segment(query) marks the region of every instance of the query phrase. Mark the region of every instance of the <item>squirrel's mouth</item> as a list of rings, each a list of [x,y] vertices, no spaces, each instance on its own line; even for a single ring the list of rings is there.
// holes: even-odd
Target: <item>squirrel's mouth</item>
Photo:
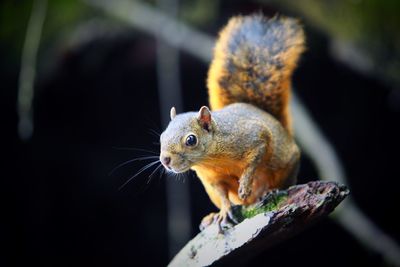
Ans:
[[[188,171],[190,168],[189,164],[188,166],[182,166],[184,167],[178,166],[180,167],[176,166],[167,165],[163,163],[162,164],[166,170],[167,169],[169,171],[176,173],[182,173]]]
[[[164,166],[167,170],[177,174],[179,173],[183,173],[189,170],[191,166],[188,164],[182,163],[184,164],[174,164],[164,165]]]
[[[189,170],[190,168],[190,166],[186,166],[181,168],[171,167],[171,166],[167,169],[175,173],[183,173]]]
[[[186,160],[184,156],[179,154],[178,155],[168,152],[161,152],[160,155],[160,161],[166,170],[167,170],[174,173],[182,173],[188,171],[191,167],[191,162],[187,160]]]

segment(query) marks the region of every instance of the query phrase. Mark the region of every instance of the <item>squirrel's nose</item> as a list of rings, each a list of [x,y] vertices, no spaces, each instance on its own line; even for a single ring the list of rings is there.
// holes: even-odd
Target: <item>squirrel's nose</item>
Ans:
[[[171,160],[171,158],[167,156],[163,156],[161,160],[164,165],[167,166],[170,164]]]

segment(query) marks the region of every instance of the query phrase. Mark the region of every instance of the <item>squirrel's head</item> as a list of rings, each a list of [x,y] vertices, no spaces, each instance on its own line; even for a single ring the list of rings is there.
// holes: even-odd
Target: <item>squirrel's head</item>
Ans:
[[[160,139],[161,149],[160,156],[160,160],[166,169],[177,173],[181,173],[189,170],[191,166],[192,166],[201,160],[206,154],[208,148],[212,141],[212,137],[215,126],[215,123],[212,118],[210,110],[205,105],[197,112],[190,112],[179,114],[177,116],[174,106],[170,111],[171,120],[165,131],[161,134]]]

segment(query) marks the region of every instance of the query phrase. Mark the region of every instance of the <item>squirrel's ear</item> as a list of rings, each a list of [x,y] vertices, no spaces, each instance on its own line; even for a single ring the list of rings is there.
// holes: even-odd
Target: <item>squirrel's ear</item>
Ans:
[[[170,117],[172,121],[174,119],[176,115],[176,111],[175,107],[172,107],[170,111]]]
[[[203,129],[210,131],[211,129],[211,113],[208,107],[204,106],[203,105],[200,109],[198,116],[198,119]]]

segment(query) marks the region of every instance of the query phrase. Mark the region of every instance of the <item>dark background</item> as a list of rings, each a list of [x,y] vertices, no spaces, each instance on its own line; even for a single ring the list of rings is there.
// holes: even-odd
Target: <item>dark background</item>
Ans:
[[[108,18],[102,13],[74,1],[50,1],[38,58],[34,103],[34,132],[31,139],[23,141],[19,138],[17,129],[18,117],[16,110],[20,55],[30,12],[32,1],[6,1],[1,4],[0,81],[1,132],[3,151],[1,182],[4,210],[0,237],[6,248],[4,257],[0,260],[2,266],[32,265],[37,263],[41,266],[116,266],[120,265],[141,266],[162,266],[168,263],[165,179],[177,179],[156,174],[148,184],[150,171],[145,172],[119,191],[121,185],[144,165],[143,161],[135,162],[117,170],[112,176],[107,175],[116,165],[132,158],[150,154],[121,148],[140,148],[158,152],[158,138],[152,131],[161,132],[160,112],[158,102],[156,59],[156,43],[153,37]],[[368,50],[368,42],[357,42],[376,37],[370,32],[362,33],[367,37],[354,41],[355,47],[365,48],[365,55],[378,64],[378,68],[365,72],[336,57],[331,48],[331,41],[341,37],[332,28],[322,27],[310,16],[288,6],[260,1],[217,1],[213,4],[205,0],[213,9],[202,19],[190,19],[182,15],[182,20],[202,31],[214,36],[232,15],[262,11],[269,16],[277,12],[302,18],[306,29],[308,47],[294,76],[295,91],[305,103],[317,123],[336,149],[345,167],[352,195],[362,210],[383,230],[399,243],[400,237],[397,191],[398,185],[400,87],[392,74],[386,76],[384,69],[391,62],[399,62],[397,32],[382,40],[383,44]],[[301,234],[265,252],[247,265],[252,266],[387,266],[381,255],[367,249],[332,219],[325,219]],[[205,82],[208,66],[190,54],[180,52],[180,69],[184,111],[195,110],[207,103]],[[185,182],[190,184],[192,227],[192,237],[198,233],[198,224],[203,216],[215,210],[195,175],[187,175]],[[84,40],[70,37],[89,19],[103,20],[104,30]],[[309,159],[304,155],[299,179],[301,183],[319,178]],[[182,1],[183,10],[189,11],[199,1]],[[362,10],[364,1],[355,1]],[[386,24],[398,23],[392,20]]]

